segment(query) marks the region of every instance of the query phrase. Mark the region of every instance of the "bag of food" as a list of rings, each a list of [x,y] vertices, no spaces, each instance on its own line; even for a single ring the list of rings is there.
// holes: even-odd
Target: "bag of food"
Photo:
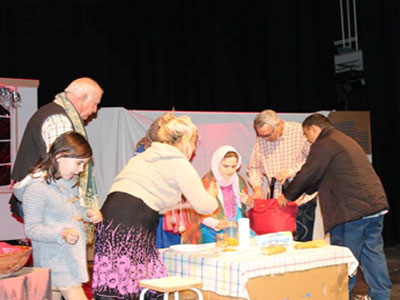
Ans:
[[[271,180],[270,191],[271,189],[271,198],[267,199],[254,199],[254,207],[247,213],[250,220],[250,226],[256,233],[258,235],[277,232],[286,231],[294,232],[296,229],[296,221],[298,206],[295,202],[288,202],[286,207],[280,207],[278,203],[277,199],[273,198],[273,191],[275,183],[275,180]]]

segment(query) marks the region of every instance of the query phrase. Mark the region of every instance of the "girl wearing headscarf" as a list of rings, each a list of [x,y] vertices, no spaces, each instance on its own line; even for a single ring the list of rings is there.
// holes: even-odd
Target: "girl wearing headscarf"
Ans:
[[[212,214],[204,216],[197,215],[197,221],[193,213],[188,216],[191,226],[182,233],[182,243],[209,243],[215,241],[215,235],[222,232],[228,227],[229,221],[237,221],[239,218],[246,217],[246,213],[253,205],[253,200],[249,197],[247,184],[242,176],[237,172],[241,165],[241,157],[237,150],[233,147],[228,145],[220,146],[214,153],[211,162],[211,169],[207,174],[203,176],[202,181],[206,189],[210,186],[211,182],[215,182],[218,188],[218,208]]]

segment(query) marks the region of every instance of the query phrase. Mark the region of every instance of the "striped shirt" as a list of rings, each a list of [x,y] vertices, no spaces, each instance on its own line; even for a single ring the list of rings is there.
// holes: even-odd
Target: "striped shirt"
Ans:
[[[303,133],[301,124],[293,122],[284,122],[284,127],[282,135],[275,142],[267,141],[261,137],[257,137],[255,144],[253,148],[251,158],[247,170],[249,181],[252,187],[258,186],[262,186],[263,176],[266,176],[268,180],[273,177],[278,173],[282,171],[287,171],[292,179],[304,163],[309,153],[310,145],[304,136]],[[277,181],[275,185],[274,194],[274,198],[280,197],[282,190],[281,184]]]

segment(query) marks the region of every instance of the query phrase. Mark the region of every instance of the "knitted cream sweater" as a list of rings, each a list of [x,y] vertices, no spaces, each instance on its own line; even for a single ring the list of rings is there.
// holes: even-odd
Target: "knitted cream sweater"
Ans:
[[[117,176],[114,180],[109,193],[116,192],[124,192],[141,199],[151,208],[162,213],[175,207],[180,200],[183,194],[188,201],[197,212],[203,214],[208,214],[214,211],[217,207],[217,200],[206,191],[197,172],[188,160],[176,147],[163,143],[153,142],[151,146],[145,151],[130,159],[128,163]]]

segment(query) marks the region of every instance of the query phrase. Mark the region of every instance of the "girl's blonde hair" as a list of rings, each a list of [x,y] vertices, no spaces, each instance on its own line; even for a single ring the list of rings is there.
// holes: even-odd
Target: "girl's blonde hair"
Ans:
[[[163,143],[167,143],[173,145],[177,144],[181,141],[186,142],[190,141],[190,139],[198,134],[198,130],[197,125],[193,124],[189,116],[181,116],[177,117],[172,114],[167,112],[163,114],[159,122],[160,128],[157,133],[158,141]]]

